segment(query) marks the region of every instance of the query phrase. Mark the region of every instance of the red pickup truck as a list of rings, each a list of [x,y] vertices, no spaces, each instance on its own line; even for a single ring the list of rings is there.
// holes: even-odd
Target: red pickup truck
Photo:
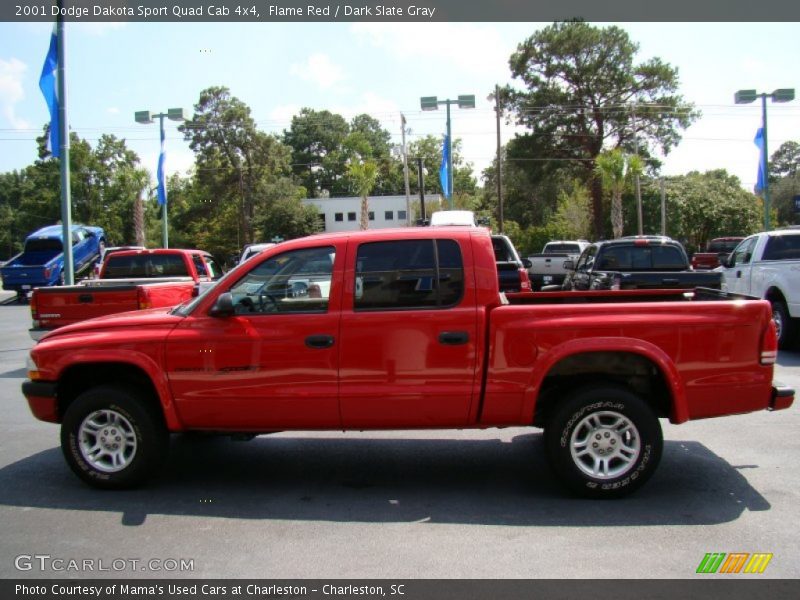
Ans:
[[[220,278],[222,273],[209,253],[197,250],[169,249],[119,251],[107,254],[99,273],[99,280],[86,280],[79,285],[34,289],[30,302],[33,325],[29,332],[33,340],[39,340],[48,332],[66,325],[106,315],[148,308],[176,306],[196,295],[196,283],[212,281]]]
[[[654,473],[664,445],[659,417],[678,424],[693,419],[786,408],[792,404],[795,391],[772,383],[777,344],[768,301],[731,298],[721,291],[687,293],[682,290],[598,291],[505,295],[500,292],[490,232],[479,228],[438,227],[325,234],[284,242],[230,271],[218,284],[183,306],[104,317],[55,330],[31,350],[23,391],[36,418],[61,424],[61,445],[68,464],[81,479],[98,488],[124,488],[142,483],[164,462],[170,432],[200,431],[230,434],[256,434],[287,430],[336,430],[470,428],[542,426],[547,456],[557,476],[573,491],[591,497],[617,497],[637,488]]]

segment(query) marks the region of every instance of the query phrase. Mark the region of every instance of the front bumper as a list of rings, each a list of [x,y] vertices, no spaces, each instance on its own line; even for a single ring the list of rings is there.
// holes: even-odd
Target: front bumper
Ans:
[[[58,412],[57,391],[57,385],[55,382],[33,381],[28,380],[22,383],[22,393],[26,398],[33,416],[38,419],[47,422],[58,423],[60,420]]]
[[[768,410],[773,411],[786,409],[792,406],[794,399],[795,392],[794,389],[779,384],[775,384],[772,389],[772,396]]]

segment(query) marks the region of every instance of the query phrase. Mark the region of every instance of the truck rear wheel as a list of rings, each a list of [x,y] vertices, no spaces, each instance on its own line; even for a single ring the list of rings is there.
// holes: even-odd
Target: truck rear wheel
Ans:
[[[626,388],[614,385],[602,385],[597,387],[585,387],[576,391],[558,407],[545,428],[545,442],[548,460],[556,475],[566,486],[579,495],[591,498],[616,498],[635,491],[653,474],[659,462],[663,446],[662,431],[657,417],[643,400]]]
[[[772,308],[772,317],[775,324],[778,341],[778,345],[780,349],[787,349],[791,344],[795,335],[795,328],[785,303],[779,300],[774,300],[771,302]]]
[[[112,386],[100,386],[84,392],[70,404],[65,413],[61,429],[61,447],[68,464],[75,474],[88,484],[99,488],[112,489],[130,488],[140,484],[154,474],[165,458],[168,447],[168,433],[160,415],[146,403],[139,393]]]

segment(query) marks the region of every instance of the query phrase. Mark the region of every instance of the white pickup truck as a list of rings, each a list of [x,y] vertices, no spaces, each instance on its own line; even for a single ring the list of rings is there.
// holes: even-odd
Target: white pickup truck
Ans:
[[[717,270],[723,273],[722,290],[754,296],[771,301],[773,316],[777,329],[780,348],[787,348],[800,329],[800,228],[790,228],[760,233],[744,238]]]
[[[532,255],[527,258],[531,261],[531,267],[527,270],[534,291],[540,290],[545,286],[562,284],[568,274],[563,264],[567,259],[576,262],[582,253],[590,244],[585,240],[578,240],[574,241],[551,241],[545,244],[542,253]]]

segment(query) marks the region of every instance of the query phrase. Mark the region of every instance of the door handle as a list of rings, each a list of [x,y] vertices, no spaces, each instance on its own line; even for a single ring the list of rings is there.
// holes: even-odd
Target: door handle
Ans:
[[[78,299],[79,303],[92,303],[93,301],[93,296],[90,294],[82,294],[78,296]]]
[[[323,349],[328,348],[334,345],[334,337],[329,335],[313,335],[305,338],[305,345],[310,348],[315,349]]]
[[[444,345],[459,345],[466,344],[469,340],[469,333],[462,331],[454,331],[450,332],[441,332],[438,338],[440,343]]]

